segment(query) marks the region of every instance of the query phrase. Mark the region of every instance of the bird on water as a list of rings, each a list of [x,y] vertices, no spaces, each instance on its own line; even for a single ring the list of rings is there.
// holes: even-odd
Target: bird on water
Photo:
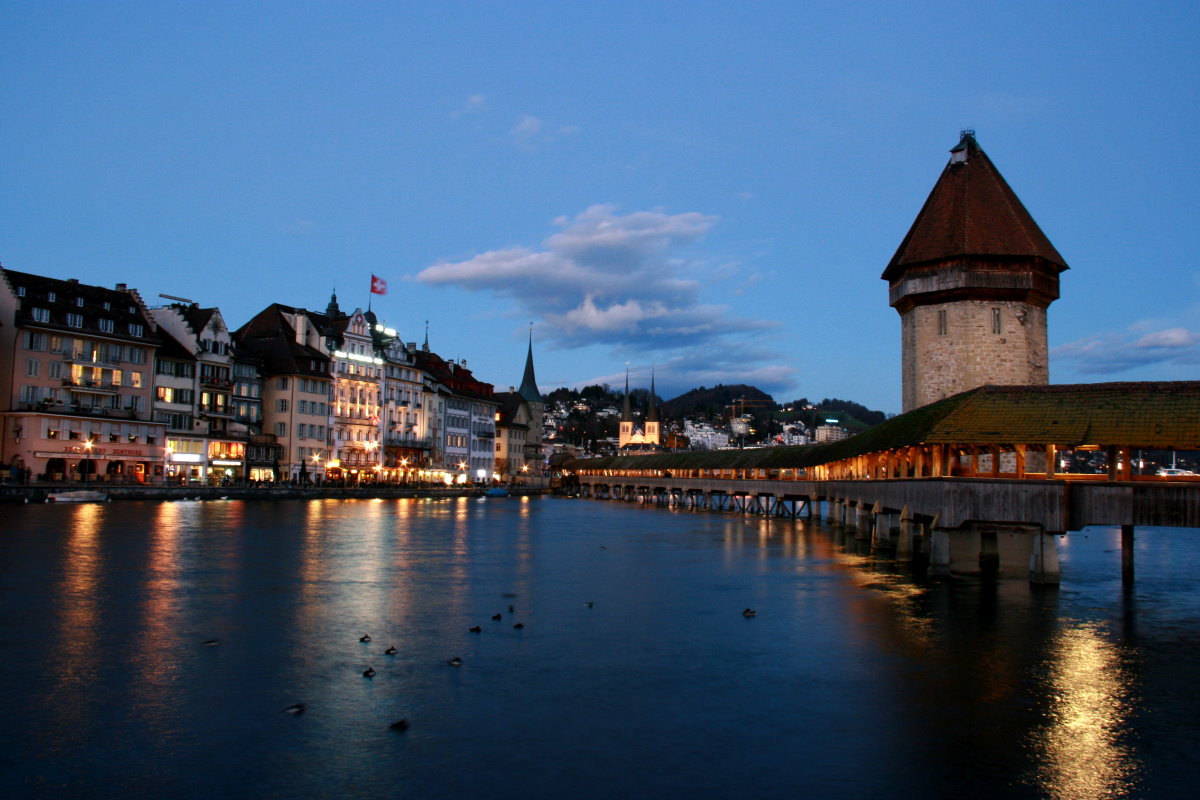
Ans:
[[[390,655],[395,655],[397,652],[397,647],[391,646],[385,650],[385,654]]]
[[[470,628],[469,627],[469,631],[473,633],[481,633],[482,629],[480,626],[474,626]]]
[[[459,657],[453,657],[447,661],[447,664],[453,666],[462,666],[463,660]]]
[[[360,642],[364,643],[368,643],[372,640],[369,634],[364,634],[359,640]]]
[[[407,719],[401,719],[388,726],[392,730],[401,732],[409,730],[410,725]]]
[[[287,707],[283,712],[294,715],[299,715],[305,713],[305,704],[301,703],[297,703]]]
[[[364,677],[369,678],[373,678],[376,673],[376,671],[370,666],[362,673]]]
[[[754,617],[756,616],[757,612],[750,608],[746,608],[742,613],[743,616],[747,618]]]
[[[491,617],[491,619],[495,621],[499,621],[502,620],[502,614],[498,613]]]

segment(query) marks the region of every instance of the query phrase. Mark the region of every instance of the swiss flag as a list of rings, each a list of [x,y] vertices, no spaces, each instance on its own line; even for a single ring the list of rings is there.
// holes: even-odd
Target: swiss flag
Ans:
[[[387,281],[372,274],[370,291],[371,293],[383,295],[387,293]]]

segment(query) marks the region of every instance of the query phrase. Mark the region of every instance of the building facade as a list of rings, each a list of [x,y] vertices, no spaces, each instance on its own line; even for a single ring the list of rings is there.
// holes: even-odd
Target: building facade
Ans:
[[[30,480],[143,483],[161,480],[164,425],[152,419],[152,369],[158,344],[154,321],[138,293],[122,284],[110,289],[0,268],[0,352],[13,355],[0,372],[0,398],[3,422],[0,459],[12,476]]]

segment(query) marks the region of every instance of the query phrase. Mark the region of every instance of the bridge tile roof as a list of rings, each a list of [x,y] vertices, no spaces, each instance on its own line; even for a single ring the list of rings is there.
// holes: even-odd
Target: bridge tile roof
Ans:
[[[890,419],[880,425],[842,441],[821,445],[722,451],[676,453],[641,457],[617,457],[573,462],[579,468],[713,469],[810,467],[867,454],[926,444],[987,445],[1129,446],[1134,448],[1200,450],[1200,382],[1126,382],[1040,386],[982,386]]]

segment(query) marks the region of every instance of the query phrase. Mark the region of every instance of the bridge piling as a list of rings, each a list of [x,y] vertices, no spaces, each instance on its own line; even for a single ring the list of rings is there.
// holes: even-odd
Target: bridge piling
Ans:
[[[913,557],[913,524],[912,513],[906,504],[901,510],[899,520],[899,531],[896,543],[895,560],[902,562],[911,562]]]
[[[1121,525],[1121,549],[1122,583],[1127,586],[1134,582],[1134,542],[1135,534],[1133,525]]]
[[[1030,569],[1029,579],[1032,583],[1052,585],[1057,585],[1060,581],[1060,573],[1057,544],[1057,535],[1052,532],[1041,532],[1035,534],[1029,563]]]
[[[929,532],[929,556],[928,575],[934,577],[949,576],[951,569],[950,531],[938,527],[938,520],[935,516],[934,522],[927,528]]]

